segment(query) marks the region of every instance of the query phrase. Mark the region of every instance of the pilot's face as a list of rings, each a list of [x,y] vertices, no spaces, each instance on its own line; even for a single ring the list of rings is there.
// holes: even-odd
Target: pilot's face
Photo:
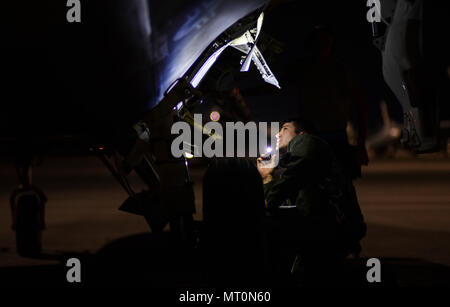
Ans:
[[[277,139],[277,144],[279,149],[286,148],[289,143],[294,137],[298,135],[298,133],[296,133],[294,124],[291,122],[290,122],[283,124],[283,125],[280,130],[280,132],[276,135]]]

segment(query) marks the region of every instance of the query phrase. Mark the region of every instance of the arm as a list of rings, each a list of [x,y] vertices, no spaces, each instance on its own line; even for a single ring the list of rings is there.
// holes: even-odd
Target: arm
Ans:
[[[320,160],[321,153],[320,146],[316,139],[312,138],[305,134],[303,137],[294,139],[289,145],[290,158],[286,166],[286,168],[279,180],[273,180],[265,184],[264,188],[266,201],[269,207],[278,205],[287,198],[294,195],[297,196],[299,191],[306,185],[310,183],[320,172],[320,167],[316,162],[318,158]]]
[[[264,185],[265,198],[269,208],[278,205],[287,198],[292,195],[293,191],[298,191],[307,184],[313,172],[314,161],[306,156],[302,155],[293,155],[285,170],[279,179],[270,181]]]

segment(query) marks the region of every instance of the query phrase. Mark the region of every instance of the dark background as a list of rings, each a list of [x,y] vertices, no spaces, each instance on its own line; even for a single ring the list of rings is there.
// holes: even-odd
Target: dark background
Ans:
[[[125,54],[127,60],[116,60],[128,50],[108,49],[110,42],[123,39],[109,31],[108,18],[93,19],[89,16],[111,16],[115,14],[101,1],[92,1],[82,10],[85,23],[68,25],[65,19],[65,0],[53,6],[54,0],[44,1],[18,1],[2,2],[0,13],[0,42],[3,48],[0,57],[2,78],[1,82],[0,135],[6,138],[18,132],[31,137],[46,133],[51,134],[98,131],[126,128],[146,106],[147,79],[123,81],[130,64],[139,62],[133,52]],[[10,225],[9,195],[17,184],[17,178],[10,158],[1,157],[0,164],[0,284],[6,286],[69,286],[65,280],[65,261],[73,256],[86,260],[89,268],[105,274],[99,281],[122,286],[151,286],[172,285],[173,263],[180,254],[171,254],[161,270],[159,261],[169,252],[152,245],[148,226],[141,216],[132,215],[116,210],[128,196],[99,161],[90,156],[48,157],[43,165],[33,168],[34,182],[44,190],[49,199],[47,206],[47,229],[44,233],[44,253],[41,259],[31,259],[18,256],[15,249],[15,237]],[[366,258],[377,257],[388,271],[387,286],[448,286],[450,261],[449,240],[450,230],[449,163],[446,154],[417,157],[407,151],[390,159],[372,160],[368,167],[363,169],[363,178],[356,183],[360,203],[368,225],[368,233],[363,242],[363,257],[355,266],[364,274]],[[266,15],[263,31],[281,42],[284,52],[278,56],[268,57],[267,61],[281,83],[282,91],[264,97],[245,94],[245,90],[264,84],[254,67],[250,72],[234,75],[256,120],[269,121],[290,117],[296,108],[294,92],[283,87],[283,77],[293,61],[306,55],[302,42],[315,24],[329,24],[336,36],[336,54],[355,74],[362,88],[369,107],[369,126],[373,130],[380,126],[379,102],[382,98],[387,102],[390,114],[397,121],[403,120],[400,106],[382,79],[380,52],[372,45],[370,24],[366,20],[366,1],[298,1],[282,3],[272,8]],[[443,24],[448,17],[438,4],[427,7],[442,17],[428,19],[427,23],[439,31],[427,31],[426,39],[433,52],[443,52],[448,33]],[[197,221],[202,219],[202,180],[204,165],[192,163],[192,177],[195,182]],[[231,49],[222,61],[232,63],[238,71],[239,57]],[[158,271],[157,277],[148,273],[148,269]],[[9,143],[2,142],[1,149],[8,149]],[[117,280],[115,268],[122,273]],[[156,257],[156,261],[150,262],[148,257]],[[168,268],[169,274],[160,273]],[[367,283],[356,286],[368,287]]]

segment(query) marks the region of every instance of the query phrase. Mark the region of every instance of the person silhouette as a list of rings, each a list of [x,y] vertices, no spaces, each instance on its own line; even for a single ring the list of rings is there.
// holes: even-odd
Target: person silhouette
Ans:
[[[215,285],[253,285],[261,280],[264,269],[265,262],[263,221],[265,214],[264,196],[262,179],[252,161],[242,158],[217,158],[212,161],[203,178],[203,216],[202,243],[205,253],[205,261],[209,282]]]

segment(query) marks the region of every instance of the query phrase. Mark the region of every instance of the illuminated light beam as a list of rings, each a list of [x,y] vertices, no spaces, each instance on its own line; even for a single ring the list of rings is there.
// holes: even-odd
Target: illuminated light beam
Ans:
[[[211,55],[205,62],[192,79],[191,81],[191,85],[195,88],[197,87],[203,78],[215,62],[220,55],[231,43],[232,42],[230,42],[223,46]]]

